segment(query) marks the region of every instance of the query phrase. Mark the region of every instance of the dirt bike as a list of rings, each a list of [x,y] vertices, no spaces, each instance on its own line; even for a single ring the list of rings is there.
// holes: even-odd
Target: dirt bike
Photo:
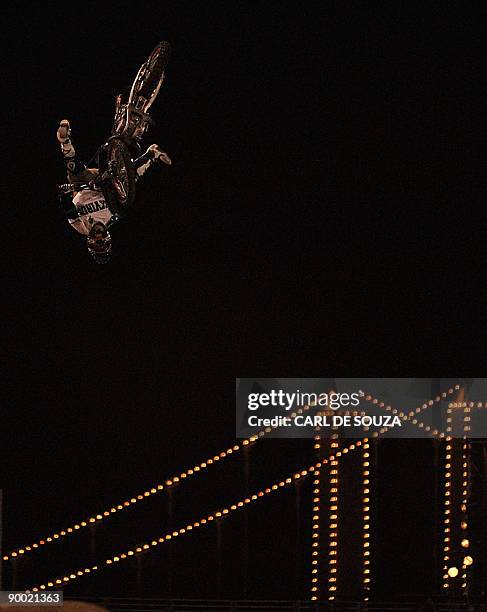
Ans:
[[[164,40],[158,44],[140,68],[132,85],[128,101],[123,103],[121,94],[116,97],[115,115],[110,138],[100,148],[98,153],[99,176],[90,186],[102,190],[111,212],[115,215],[123,215],[134,201],[136,172],[131,160],[141,154],[140,141],[153,122],[147,112],[157,97],[164,78],[164,71],[170,58],[170,44]],[[60,191],[64,192],[76,190],[76,186],[59,185]]]

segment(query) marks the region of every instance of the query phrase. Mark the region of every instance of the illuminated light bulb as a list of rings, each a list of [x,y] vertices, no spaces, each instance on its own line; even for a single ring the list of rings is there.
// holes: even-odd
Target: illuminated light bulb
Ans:
[[[460,524],[460,526],[462,530],[466,530],[468,526],[466,522],[464,521],[463,520]]]
[[[455,567],[450,567],[448,570],[448,575],[453,578],[459,575],[459,570]]]
[[[469,546],[469,540],[467,539],[463,539],[461,542],[461,546],[464,548],[468,548]]]
[[[469,566],[473,564],[473,559],[472,557],[468,555],[469,556],[464,557],[463,562],[464,565],[468,567]]]

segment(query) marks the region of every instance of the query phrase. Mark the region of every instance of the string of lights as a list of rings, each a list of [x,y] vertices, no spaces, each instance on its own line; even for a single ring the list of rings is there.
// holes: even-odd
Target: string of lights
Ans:
[[[442,432],[419,420],[417,416],[435,404],[444,400],[460,389],[460,385],[456,385],[434,398],[411,410],[407,413],[384,403],[370,394],[366,394],[364,399],[394,415],[398,416],[401,420],[410,422],[419,428],[431,433],[432,437],[446,438],[446,433]],[[386,433],[391,428],[387,427],[383,427],[373,433],[371,437],[377,438],[380,434]]]
[[[460,511],[458,515],[460,532],[459,533],[460,547],[452,549],[453,537],[452,526],[452,500],[451,481],[452,477],[455,448],[453,439],[451,435],[447,438],[445,452],[445,478],[444,543],[443,589],[451,589],[451,579],[457,578],[460,572],[456,564],[451,564],[451,556],[453,551],[457,557],[460,549],[459,557],[461,570],[461,589],[464,596],[468,595],[469,591],[470,568],[473,563],[473,559],[470,553],[469,520],[469,502],[471,470],[470,461],[470,446],[468,438],[471,427],[471,412],[474,407],[483,408],[484,404],[480,402],[456,402],[448,404],[447,415],[447,433],[451,434],[453,430],[453,409],[463,409],[463,434],[461,448],[461,484]],[[459,446],[456,455],[460,454]]]
[[[452,480],[453,442],[451,435],[452,431],[452,410],[453,404],[449,403],[447,408],[446,419],[446,430],[447,434],[445,446],[445,463],[444,486],[443,534],[443,589],[450,589],[450,578],[455,577],[459,572],[453,567],[449,568],[451,545],[451,520]]]
[[[470,465],[470,450],[467,438],[471,429],[471,411],[474,406],[473,401],[467,405],[467,403],[463,403],[463,430],[462,455],[462,489],[461,510],[462,514],[461,527],[462,532],[461,537],[461,547],[466,552],[462,554],[462,590],[464,595],[468,595],[469,589],[469,582],[471,571],[470,571],[473,560],[469,550],[470,545],[469,528],[470,524],[468,503],[469,505],[470,477],[471,472]]]
[[[112,505],[112,506],[85,519],[77,522],[66,528],[57,531],[34,542],[4,554],[3,561],[8,561],[23,556],[49,544],[80,532],[85,528],[101,522],[119,512],[132,507],[136,504],[155,495],[168,488],[179,485],[184,480],[199,473],[231,455],[238,453],[242,448],[254,443],[275,429],[279,429],[278,425],[267,427],[256,434],[229,448],[170,478],[166,479],[164,483],[159,483],[148,488],[144,491],[130,498]],[[413,424],[418,424],[418,420],[412,417],[445,398],[459,388],[458,384],[434,399],[411,411],[407,415],[403,412],[384,404],[370,394],[365,395],[365,399],[392,413],[397,415],[405,421],[412,419]],[[310,403],[292,413],[291,418],[306,412],[317,404]],[[373,432],[372,437],[376,437],[388,431],[389,427],[383,427],[377,432]],[[441,438],[445,437],[444,433],[433,429],[432,434]],[[419,423],[420,428],[424,427],[425,431],[430,431],[430,426]],[[480,401],[477,406],[484,407]]]
[[[310,597],[311,601],[317,601],[319,598],[319,569],[320,547],[320,487],[321,465],[314,470],[313,474],[314,480],[313,479],[312,518],[312,539],[311,562],[311,593]],[[321,449],[321,436],[317,434],[314,438],[314,448],[317,458],[320,459]],[[318,433],[321,429],[318,425],[315,429]]]
[[[306,469],[296,472],[291,476],[233,504],[215,512],[194,522],[189,523],[178,530],[166,533],[148,543],[127,550],[107,559],[95,566],[81,570],[66,573],[61,577],[47,581],[30,589],[32,592],[42,591],[53,587],[58,588],[71,582],[86,574],[96,571],[103,567],[115,565],[120,562],[147,551],[171,540],[194,530],[223,517],[286,486],[319,470],[325,465],[339,457],[362,446],[368,439],[357,441],[328,457],[321,459]]]
[[[80,532],[85,528],[99,523],[117,513],[132,507],[142,501],[152,497],[162,491],[178,485],[189,478],[200,473],[230,456],[238,453],[245,447],[253,444],[275,429],[279,429],[279,425],[269,426],[239,443],[222,451],[190,468],[159,483],[132,497],[113,505],[108,508],[85,519],[77,522],[66,528],[55,532],[31,544],[19,548],[3,555],[3,561],[8,561],[25,555],[42,547],[66,537]],[[304,413],[317,405],[310,403],[291,413],[291,419]]]
[[[79,532],[86,527],[97,524],[111,516],[163,491],[204,470],[210,466],[241,450],[241,448],[249,445],[257,440],[259,436],[255,435],[248,439],[243,440],[241,444],[237,444],[215,455],[196,465],[192,468],[186,470],[148,489],[141,493],[112,506],[99,513],[95,514],[68,527],[52,534],[31,544],[15,550],[3,556],[3,560],[6,561],[20,557],[27,553],[60,539]]]
[[[367,557],[370,557],[370,542],[368,541],[370,524],[369,522],[370,514],[369,512],[370,508],[369,504],[370,498],[368,495],[371,487],[365,486],[370,484],[370,479],[365,477],[370,476],[370,469],[365,469],[370,467],[369,457],[364,455],[369,455],[370,446],[366,437],[363,441],[359,441],[346,447],[342,451],[338,451],[333,455],[319,462],[310,468],[310,472],[316,475],[324,464],[329,462],[333,462],[333,466],[337,471],[332,476],[338,476],[338,465],[337,458],[358,447],[364,445],[364,450],[363,473],[364,495],[363,502],[364,500],[363,512],[364,522],[363,526],[364,532],[364,560],[363,579],[364,589],[370,590],[370,559]],[[280,482],[279,485],[274,485],[270,488],[266,489],[251,497],[237,503],[228,508],[209,516],[208,519],[202,519],[198,524],[189,525],[178,532],[173,532],[172,534],[168,534],[156,541],[155,540],[150,544],[154,546],[186,532],[191,530],[195,527],[203,525],[207,522],[226,514],[271,492],[281,487],[286,485],[303,476],[307,475],[308,471],[303,469],[292,477]],[[445,498],[446,498],[450,497],[451,476],[450,465],[452,446],[452,437],[447,436],[446,454],[445,458],[447,462],[445,465]],[[446,564],[449,560],[449,554],[450,549],[449,545],[450,541],[450,520],[448,516],[450,513],[449,508],[445,508],[445,517],[444,521],[445,543],[444,550],[445,554],[444,559]],[[48,587],[65,583],[71,580],[91,571],[96,571],[97,567],[95,566],[90,568],[89,567],[59,579],[55,582],[47,583]],[[134,554],[143,552],[151,547],[147,544],[133,550],[114,557],[105,561],[107,565],[118,562],[120,559],[124,559]],[[407,421],[420,411],[425,409],[432,405],[432,401],[427,403],[406,415],[401,414],[398,416],[406,416]],[[446,589],[448,586],[447,579],[458,575],[458,568],[450,568],[444,576],[445,581],[444,586]],[[314,502],[318,512],[317,516],[319,517],[319,505],[320,501],[319,494],[319,487],[316,487],[316,494],[313,499]],[[329,583],[329,593],[332,598],[333,588],[336,592],[336,581],[336,577],[331,576],[332,580]],[[451,410],[452,404],[450,404],[448,409],[447,424],[447,434],[451,429]],[[258,432],[262,435],[254,436],[247,441],[242,443],[245,447],[245,442],[250,443],[263,436],[262,432]],[[472,565],[471,557],[467,556],[465,566]],[[336,557],[337,550],[330,550],[330,557]],[[318,572],[318,567],[313,567],[313,579]],[[468,547],[468,540],[462,540],[462,547]],[[445,507],[450,505],[450,499],[445,499]],[[334,523],[330,521],[330,526],[338,527],[336,520]],[[330,560],[335,562],[328,565],[336,565],[337,558]],[[330,518],[338,518],[336,512],[335,515],[330,514]],[[466,527],[466,523],[462,520],[461,528]],[[318,565],[317,559],[313,559],[314,565]],[[462,508],[466,507],[466,503],[462,503]],[[42,591],[42,587],[46,588],[45,584],[39,587]],[[470,426],[465,425],[466,432]],[[466,424],[471,420],[467,417]],[[314,582],[312,588],[317,588]],[[335,542],[334,540],[330,540],[330,544]],[[443,568],[447,571],[447,564]],[[454,392],[450,388],[449,393]],[[440,401],[437,397],[434,401]],[[337,511],[339,506],[335,504]],[[315,593],[312,597],[318,597]],[[319,525],[316,531],[319,532]],[[337,532],[330,532],[330,535]],[[316,445],[320,444],[317,440]],[[310,406],[301,409],[304,410]],[[316,539],[319,540],[319,534]],[[330,546],[331,549],[336,546]],[[481,405],[480,401],[477,405]],[[433,434],[438,433],[433,431]],[[313,555],[317,557],[320,555]],[[313,484],[319,484],[319,482]]]
[[[330,460],[329,481],[329,527],[328,574],[328,601],[335,601],[337,589],[338,549],[338,542],[339,492],[339,470],[338,453],[339,443],[337,440],[338,435],[336,433],[332,435],[330,447],[335,457]]]
[[[363,534],[363,552],[362,550],[363,562],[362,579],[363,583],[364,601],[369,601],[371,579],[370,564],[370,475],[370,445],[368,441],[363,443],[362,462],[362,475],[363,495],[362,518],[363,522],[362,526]]]

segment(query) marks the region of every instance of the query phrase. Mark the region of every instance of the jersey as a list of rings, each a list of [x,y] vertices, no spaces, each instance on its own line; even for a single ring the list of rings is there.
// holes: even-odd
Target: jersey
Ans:
[[[78,213],[78,217],[73,219],[69,219],[69,224],[81,234],[88,235],[94,223],[101,222],[106,226],[112,217],[112,216],[102,192],[98,190],[85,189],[77,193],[73,199],[73,203]]]

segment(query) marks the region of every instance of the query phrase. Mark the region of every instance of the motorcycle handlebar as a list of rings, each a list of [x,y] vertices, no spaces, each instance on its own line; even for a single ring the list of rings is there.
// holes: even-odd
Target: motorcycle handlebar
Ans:
[[[57,186],[59,192],[64,194],[90,189],[101,190],[104,180],[107,177],[103,176],[102,177],[87,183],[78,182],[61,184]]]

